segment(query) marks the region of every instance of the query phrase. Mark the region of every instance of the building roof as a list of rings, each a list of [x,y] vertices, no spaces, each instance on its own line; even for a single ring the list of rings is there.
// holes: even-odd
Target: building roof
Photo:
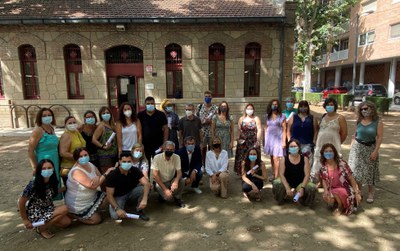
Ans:
[[[73,20],[78,22],[85,20],[88,22],[111,20],[123,22],[134,22],[134,20],[153,22],[158,19],[157,23],[167,20],[179,20],[224,19],[239,19],[283,17],[281,7],[274,5],[274,0],[63,0],[0,0],[0,23],[57,23],[67,23]]]

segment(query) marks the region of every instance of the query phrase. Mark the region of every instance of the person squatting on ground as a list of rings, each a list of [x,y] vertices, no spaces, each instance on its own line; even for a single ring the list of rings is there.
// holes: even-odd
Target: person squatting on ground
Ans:
[[[324,188],[323,199],[333,211],[334,216],[342,214],[349,215],[354,211],[361,200],[361,194],[357,184],[348,165],[344,160],[339,158],[339,154],[333,144],[328,143],[328,144],[323,145],[320,151],[320,159],[322,166],[320,170],[320,175],[323,187]]]
[[[30,229],[34,228],[32,224],[43,221],[44,224],[35,228],[36,232],[46,239],[52,238],[55,235],[47,229],[53,225],[63,228],[69,227],[71,220],[67,215],[68,211],[67,205],[55,206],[54,207],[53,200],[57,194],[62,193],[65,188],[61,189],[58,188],[58,181],[55,172],[53,162],[49,159],[43,159],[38,162],[36,167],[35,178],[29,182],[22,193],[18,201],[18,206],[20,215],[26,228]]]
[[[256,201],[261,201],[261,191],[263,187],[264,183],[268,179],[267,174],[266,168],[264,163],[261,159],[261,153],[255,148],[250,148],[246,155],[246,159],[242,163],[242,188],[243,194],[245,198],[249,198],[250,192],[254,197]]]
[[[148,180],[138,168],[132,167],[132,157],[130,152],[122,152],[119,158],[119,166],[109,174],[106,177],[106,191],[108,202],[110,203],[109,208],[110,215],[112,219],[119,220],[127,218],[126,205],[128,201],[134,203],[135,209],[133,213],[138,215],[141,220],[148,221],[149,217],[142,211],[147,207],[148,197],[150,189],[150,184]]]
[[[383,124],[377,115],[376,106],[370,101],[362,102],[362,103],[358,107],[357,114],[358,116],[355,134],[353,136],[349,158],[349,165],[359,186],[360,190],[362,190],[362,185],[368,185],[368,192],[367,203],[374,203],[374,187],[380,178],[379,165],[379,150],[382,142],[383,134]]]
[[[275,200],[280,204],[284,203],[285,199],[290,199],[300,203],[305,206],[312,206],[314,202],[315,196],[317,189],[314,183],[310,182],[310,166],[307,158],[301,154],[300,143],[298,140],[293,139],[288,142],[287,155],[280,161],[279,174],[281,176],[273,181],[273,189],[272,189]]]

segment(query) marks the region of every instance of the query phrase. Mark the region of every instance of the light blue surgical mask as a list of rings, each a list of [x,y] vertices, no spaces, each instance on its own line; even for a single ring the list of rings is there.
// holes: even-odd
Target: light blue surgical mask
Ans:
[[[41,118],[42,124],[49,125],[52,123],[53,119],[53,117],[51,116],[45,116],[47,117],[43,117]]]
[[[328,113],[334,112],[334,106],[326,106],[325,108]]]
[[[121,168],[126,171],[130,170],[132,166],[132,163],[130,162],[122,162],[121,164]]]
[[[111,114],[107,113],[103,114],[101,116],[104,121],[109,121],[111,118]]]
[[[334,158],[334,153],[332,152],[324,152],[323,155],[325,159],[329,160]]]
[[[256,161],[257,159],[257,155],[249,155],[248,157],[250,161]]]
[[[290,147],[288,148],[288,152],[291,154],[297,154],[299,151],[299,147],[295,146],[296,147]]]
[[[143,154],[142,153],[141,151],[134,151],[133,153],[133,157],[137,159],[141,158]]]
[[[271,108],[272,112],[273,111],[277,110],[278,107],[276,105],[272,105]]]
[[[288,110],[289,110],[293,109],[294,105],[293,103],[289,102],[287,104],[286,102],[286,106]]]
[[[186,148],[187,151],[192,152],[194,151],[195,146],[193,145],[187,145]]]
[[[82,165],[85,165],[89,163],[90,159],[90,157],[88,156],[85,156],[81,157],[78,159],[78,163]]]
[[[85,118],[85,123],[89,125],[94,125],[95,123],[95,118],[93,117],[89,117],[91,118]]]
[[[52,177],[50,176],[54,173],[54,169],[46,169],[48,170],[43,170],[42,169],[41,174],[43,178],[47,178]]]
[[[165,106],[165,111],[169,112],[168,113],[173,111],[173,107],[171,106],[167,106],[166,108]]]
[[[155,106],[152,104],[147,104],[146,106],[146,110],[150,112],[153,112],[155,110]]]

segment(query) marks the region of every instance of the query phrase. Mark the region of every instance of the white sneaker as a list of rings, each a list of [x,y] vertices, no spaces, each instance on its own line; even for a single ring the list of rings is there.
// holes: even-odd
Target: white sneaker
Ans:
[[[205,171],[205,167],[203,165],[201,168],[202,173],[206,172]]]
[[[191,189],[197,194],[202,194],[201,188],[200,190],[198,187],[195,187]]]

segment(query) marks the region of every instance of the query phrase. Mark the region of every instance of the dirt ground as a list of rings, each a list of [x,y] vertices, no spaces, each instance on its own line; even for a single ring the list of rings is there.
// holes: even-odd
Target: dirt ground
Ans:
[[[0,136],[0,163],[1,168],[0,185],[1,196],[0,205],[0,250],[252,250],[400,250],[400,191],[399,187],[400,171],[400,135],[399,131],[400,113],[393,112],[382,117],[385,125],[384,138],[380,153],[381,182],[377,185],[375,204],[363,203],[356,215],[333,217],[322,201],[322,190],[320,189],[313,209],[305,208],[289,202],[281,206],[277,205],[273,199],[270,183],[266,184],[262,192],[263,198],[261,202],[250,202],[244,199],[241,192],[241,181],[232,171],[230,175],[229,199],[223,199],[213,196],[208,186],[208,179],[204,179],[204,183],[201,187],[203,194],[199,195],[189,192],[185,193],[183,198],[187,208],[180,209],[170,204],[159,204],[156,193],[151,193],[146,213],[151,219],[147,222],[132,220],[127,220],[118,225],[110,219],[105,208],[101,212],[105,220],[98,226],[86,226],[75,222],[66,230],[54,228],[56,236],[49,240],[43,239],[33,231],[25,229],[17,211],[16,200],[30,178],[30,170],[27,157],[27,136]],[[350,112],[341,112],[348,120],[349,136],[354,132],[355,116]],[[343,156],[347,160],[349,150],[350,136],[343,146]],[[321,107],[312,107],[314,112],[321,113]],[[270,173],[269,161],[265,158]]]

